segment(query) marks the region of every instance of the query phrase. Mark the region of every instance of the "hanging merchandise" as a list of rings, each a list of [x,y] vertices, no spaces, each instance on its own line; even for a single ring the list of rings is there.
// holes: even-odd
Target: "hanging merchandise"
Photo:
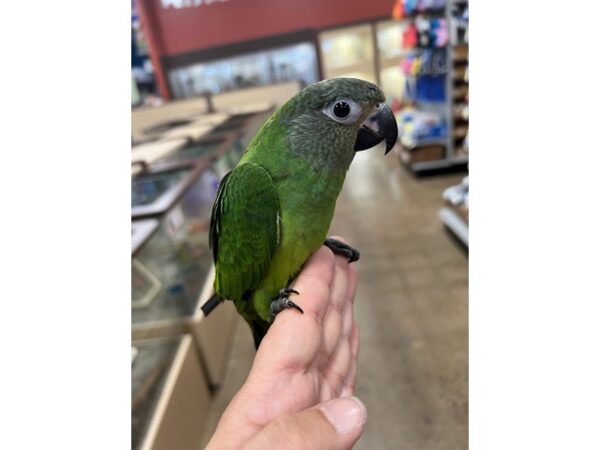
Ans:
[[[404,4],[402,0],[396,0],[396,1],[393,8],[392,14],[392,18],[395,20],[401,20],[404,16]]]
[[[404,30],[403,32],[402,47],[405,49],[411,49],[417,47],[418,39],[418,32],[417,28],[414,23],[410,23]]]
[[[468,4],[454,4],[451,17],[450,30],[452,44],[456,45],[464,43],[468,43],[468,25],[469,19]]]
[[[404,11],[408,14],[414,14],[417,8],[417,0],[405,0],[403,1],[404,5]]]
[[[445,101],[445,80],[443,75],[431,76],[433,75],[423,75],[416,78],[416,100],[421,102],[442,103]]]
[[[448,31],[447,22],[445,19],[437,19],[432,21],[432,37],[435,47],[443,47],[447,45],[449,39],[449,35]]]
[[[429,47],[431,44],[431,38],[430,34],[431,26],[431,21],[422,17],[423,16],[418,16],[415,21],[415,24],[418,31],[418,41],[419,47]]]
[[[402,35],[402,46],[404,49],[423,48],[440,48],[447,45],[449,40],[449,33],[446,19],[429,18],[419,15],[404,28]]]
[[[410,55],[402,61],[401,68],[405,75],[405,82],[404,97],[407,101],[418,102],[441,103],[445,101],[446,97],[445,75],[446,73],[446,60],[447,56],[445,50],[439,49],[427,49],[422,51],[419,55]]]
[[[396,14],[401,13],[400,18],[405,15],[414,15],[415,13],[419,13],[442,10],[445,6],[446,2],[445,0],[400,0],[396,3],[401,3],[401,5],[395,5],[394,10]]]

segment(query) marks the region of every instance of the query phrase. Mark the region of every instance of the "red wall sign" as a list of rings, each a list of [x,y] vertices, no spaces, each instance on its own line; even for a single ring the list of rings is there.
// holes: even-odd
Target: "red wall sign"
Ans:
[[[162,44],[162,55],[171,55],[198,50],[307,29],[320,29],[387,16],[391,16],[394,0],[137,0],[146,4],[148,10],[152,10],[155,20],[153,32],[159,33]]]
[[[157,72],[161,71],[159,61],[161,56],[168,56],[220,46],[308,29],[322,29],[390,16],[394,5],[394,0],[136,0],[144,28],[144,34],[148,36],[150,53]]]

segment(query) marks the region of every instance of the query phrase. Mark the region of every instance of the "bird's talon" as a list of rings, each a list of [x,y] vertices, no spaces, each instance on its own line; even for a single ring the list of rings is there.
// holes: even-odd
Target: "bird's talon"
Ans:
[[[288,299],[288,300],[286,303],[286,307],[289,308],[293,308],[303,314],[304,313],[301,307],[300,307],[295,303],[292,301]]]
[[[285,309],[292,308],[298,311],[303,314],[303,310],[298,305],[288,298],[288,295],[292,293],[299,295],[298,291],[292,288],[285,288],[280,290],[279,297],[275,299],[271,302],[270,309],[270,314],[273,319],[277,314],[278,314]]]
[[[327,238],[324,243],[324,245],[331,249],[334,254],[346,257],[348,259],[348,263],[352,263],[359,260],[360,256],[359,251],[348,245],[338,240],[331,238]]]
[[[292,293],[299,295],[299,292],[296,290],[292,288],[285,288],[280,290],[280,296],[283,297],[284,297]]]

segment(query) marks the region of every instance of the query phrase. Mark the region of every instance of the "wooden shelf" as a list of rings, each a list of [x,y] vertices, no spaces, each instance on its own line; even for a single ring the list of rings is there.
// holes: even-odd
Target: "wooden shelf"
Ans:
[[[453,75],[454,81],[459,81],[464,83],[465,81],[464,79],[466,71],[466,66],[462,66],[464,67],[455,67],[453,70]]]
[[[458,147],[455,149],[455,153],[457,157],[464,157],[468,158],[468,147]]]
[[[467,122],[469,121],[468,117],[466,118],[463,116],[462,111],[461,111],[458,109],[454,109],[453,113],[453,117],[455,121],[463,122]]]
[[[468,85],[464,85],[458,87],[454,89],[453,97],[455,101],[464,99],[464,97],[468,95],[469,90]]]
[[[455,139],[464,139],[466,136],[468,132],[468,126],[466,125],[459,125],[454,128],[453,135]]]
[[[452,53],[454,62],[462,63],[467,62],[468,62],[468,45],[458,45],[453,47],[452,49]]]

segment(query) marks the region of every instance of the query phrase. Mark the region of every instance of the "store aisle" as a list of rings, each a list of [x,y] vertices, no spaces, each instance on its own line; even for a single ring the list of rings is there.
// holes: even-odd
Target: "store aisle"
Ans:
[[[446,234],[437,216],[443,189],[462,180],[462,174],[416,180],[401,167],[395,154],[383,157],[383,149],[375,149],[358,154],[348,174],[344,189],[340,197],[332,226],[332,233],[342,235],[361,251],[361,260],[357,263],[359,286],[355,306],[355,315],[361,330],[361,349],[356,394],[368,406],[369,416],[367,429],[355,449],[460,450],[468,448],[468,299],[468,264],[466,255]],[[242,383],[248,372],[254,352],[250,333],[246,325],[239,320],[226,379],[216,396],[213,410],[206,426],[206,442],[226,404]]]

